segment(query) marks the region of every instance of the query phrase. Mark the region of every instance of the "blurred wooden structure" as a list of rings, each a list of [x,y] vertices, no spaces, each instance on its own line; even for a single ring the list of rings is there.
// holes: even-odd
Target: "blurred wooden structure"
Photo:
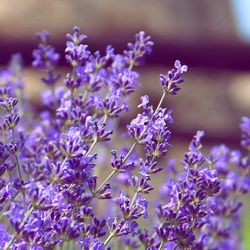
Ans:
[[[20,51],[23,56],[26,65],[30,65],[32,58],[31,53],[36,44],[34,36],[35,32],[46,29],[51,32],[53,44],[63,53],[65,44],[65,33],[71,32],[73,26],[77,25],[81,27],[82,32],[88,35],[88,41],[91,49],[104,49],[106,44],[114,44],[115,49],[120,51],[126,46],[126,42],[133,40],[134,34],[140,30],[144,30],[151,35],[155,43],[154,52],[147,60],[148,67],[141,69],[143,86],[140,93],[134,96],[135,108],[138,103],[140,94],[151,93],[153,103],[157,103],[157,97],[161,91],[158,78],[160,72],[164,73],[172,66],[175,59],[179,59],[189,66],[190,71],[187,75],[183,90],[179,96],[169,99],[168,107],[176,110],[174,114],[176,134],[183,137],[190,137],[196,129],[203,129],[207,131],[209,137],[219,141],[226,139],[235,142],[239,134],[238,124],[241,114],[249,115],[250,107],[250,90],[249,92],[250,78],[247,72],[250,68],[250,45],[242,41],[238,33],[230,1],[226,0],[216,1],[198,0],[187,1],[179,0],[129,0],[125,1],[109,0],[52,0],[35,1],[31,0],[2,0],[0,8],[0,64],[5,64],[12,53]],[[36,96],[40,85],[33,77],[33,72],[27,71],[26,76],[31,96]],[[62,59],[61,66],[65,66]]]

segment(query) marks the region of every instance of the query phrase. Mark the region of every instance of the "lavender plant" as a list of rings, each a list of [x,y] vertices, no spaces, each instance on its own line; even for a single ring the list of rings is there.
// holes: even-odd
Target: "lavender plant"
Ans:
[[[250,118],[244,117],[240,126],[242,131],[241,150],[231,150],[224,145],[213,148],[208,156],[204,155],[201,142],[204,132],[200,131],[194,136],[180,166],[176,166],[173,161],[165,164],[164,156],[168,153],[171,135],[168,124],[173,123],[172,111],[164,107],[165,99],[168,95],[176,95],[180,90],[187,67],[177,60],[171,70],[166,74],[159,75],[163,93],[156,108],[150,105],[149,96],[143,96],[138,107],[141,111],[127,126],[126,144],[132,146],[118,147],[113,138],[117,137],[116,124],[121,114],[129,110],[129,95],[134,92],[139,83],[139,75],[134,69],[143,64],[146,55],[151,54],[153,43],[150,37],[143,32],[136,34],[135,43],[128,43],[127,49],[121,54],[117,54],[111,46],[107,46],[104,56],[98,51],[92,53],[85,44],[86,36],[81,33],[79,28],[75,27],[72,34],[67,34],[65,58],[71,69],[64,79],[55,69],[60,58],[54,47],[50,45],[48,32],[38,32],[39,46],[33,53],[34,59],[32,66],[43,72],[42,80],[48,87],[41,95],[42,110],[39,114],[25,98],[21,74],[22,70],[19,56],[13,57],[11,64],[0,72],[1,139],[0,144],[0,248],[6,250],[52,250],[91,249],[95,250],[112,249],[142,249],[153,250],[157,249],[188,250],[242,249],[242,245],[239,231],[242,212],[242,205],[240,197],[248,192],[250,185]],[[148,197],[154,188],[151,179],[162,171],[166,174],[166,179],[159,191],[159,198],[155,207]]]

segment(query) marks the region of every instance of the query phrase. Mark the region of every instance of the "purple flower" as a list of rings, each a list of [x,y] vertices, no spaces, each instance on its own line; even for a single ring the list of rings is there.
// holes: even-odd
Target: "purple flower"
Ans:
[[[147,194],[154,189],[149,183],[150,179],[150,177],[148,176],[144,176],[139,179],[137,176],[133,176],[128,180],[129,184],[133,187],[134,191],[139,193],[146,194]]]
[[[125,109],[126,109],[126,105],[123,103],[121,103],[120,98],[115,96],[110,96],[112,97],[106,98],[100,102],[99,101],[98,109],[109,117],[112,118],[119,117],[120,113]]]
[[[142,31],[138,33],[137,33],[135,37],[136,40],[134,44],[132,43],[128,43],[128,50],[125,50],[124,53],[125,57],[127,60],[130,68],[142,64],[143,60],[143,58],[146,54],[150,54],[152,50],[153,43],[150,39],[152,38],[150,36],[146,36],[145,34],[146,33]]]
[[[87,48],[89,47],[86,45],[81,43],[86,39],[86,36],[80,33],[80,28],[78,27],[74,27],[72,36],[71,34],[67,34],[67,40],[65,52],[66,54],[66,60],[74,67],[75,67],[82,64],[88,57],[90,54],[89,50]]]
[[[59,79],[61,74],[57,74],[54,72],[54,68],[58,63],[60,57],[58,53],[56,53],[54,47],[48,44],[49,37],[49,33],[46,31],[42,31],[44,32],[38,32],[37,35],[39,42],[38,48],[35,50],[33,52],[34,61],[32,62],[32,66],[39,69],[47,72],[47,77],[43,77],[42,79],[45,84],[50,85],[54,85]]]
[[[112,155],[111,165],[113,169],[120,173],[126,172],[127,171],[133,167],[134,165],[134,163],[133,162],[125,163],[124,160],[125,156],[122,155],[118,156],[117,157],[117,153],[114,149],[111,153]]]
[[[250,146],[250,118],[246,117],[242,117],[242,121],[240,125],[240,127],[242,131],[242,136],[241,145],[247,149],[249,150]]]
[[[60,143],[60,148],[63,153],[66,157],[71,158],[76,157],[83,156],[86,152],[83,147],[83,145],[80,136],[80,131],[77,129],[72,127],[69,132],[68,134],[64,134],[61,136]]]
[[[138,74],[135,72],[127,70],[124,70],[124,71],[118,74],[118,76],[113,79],[112,78],[113,86],[113,92],[118,96],[127,96],[135,91],[135,87],[139,85],[138,80]]]
[[[160,76],[160,80],[163,90],[167,93],[175,96],[180,89],[179,84],[183,82],[182,74],[185,72],[187,72],[187,68],[188,69],[186,65],[181,65],[181,63],[178,59],[176,62],[175,60],[175,68],[174,68],[167,73],[169,74],[165,75],[161,74]]]
[[[10,97],[8,97],[0,101],[0,105],[5,108],[8,112],[10,112],[14,109],[18,102],[18,99],[16,98]]]
[[[143,107],[144,110],[147,110],[147,106],[149,102],[149,98],[146,94],[145,96],[142,96],[141,99],[141,104],[137,106],[139,107],[137,108],[142,107]]]
[[[183,73],[187,71],[187,67],[176,60],[174,69],[170,70],[167,75],[160,76],[163,93],[156,106],[150,104],[148,95],[144,95],[139,105],[140,111],[128,125],[126,133],[120,133],[121,125],[117,120],[124,110],[129,111],[129,96],[139,85],[139,75],[133,68],[142,64],[146,55],[151,53],[153,43],[150,37],[141,32],[137,33],[135,43],[129,43],[127,50],[118,55],[110,45],[103,54],[99,51],[91,53],[85,43],[86,36],[80,33],[80,29],[75,27],[72,34],[67,35],[65,54],[66,60],[72,67],[64,80],[65,86],[55,86],[60,76],[54,71],[60,57],[48,42],[48,32],[38,33],[39,43],[38,47],[34,52],[33,66],[44,71],[47,75],[41,79],[52,88],[42,93],[41,106],[36,110],[23,93],[22,69],[19,56],[15,56],[10,65],[0,71],[0,103],[2,119],[0,127],[0,248],[5,250],[20,249],[46,250],[61,248],[68,248],[68,242],[73,243],[75,248],[100,250],[115,248],[119,242],[119,248],[144,249],[150,250],[165,249],[241,249],[240,230],[243,204],[239,195],[244,195],[250,191],[249,118],[244,117],[241,124],[243,150],[232,150],[224,145],[214,147],[208,157],[203,153],[201,140],[204,135],[204,131],[198,131],[191,142],[181,164],[172,160],[166,164],[164,158],[173,145],[170,145],[171,133],[169,126],[173,122],[172,111],[164,107],[166,94],[174,95],[179,91]],[[150,200],[147,195],[158,187],[161,195]],[[155,183],[161,179],[157,173],[164,169],[161,174],[167,175],[162,183]]]

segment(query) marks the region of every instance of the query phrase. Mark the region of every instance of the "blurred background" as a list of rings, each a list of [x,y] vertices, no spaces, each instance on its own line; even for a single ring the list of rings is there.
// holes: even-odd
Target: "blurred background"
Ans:
[[[113,44],[117,51],[122,51],[128,41],[134,40],[134,34],[142,29],[150,34],[155,44],[153,53],[147,58],[146,65],[140,68],[142,87],[134,98],[135,104],[139,103],[139,96],[146,93],[150,93],[151,99],[156,103],[161,91],[159,84],[159,73],[166,73],[173,65],[174,61],[178,59],[189,66],[189,73],[185,76],[186,82],[180,95],[169,99],[167,107],[175,109],[175,123],[174,130],[176,137],[189,140],[197,129],[204,129],[207,135],[206,140],[213,143],[222,142],[238,145],[239,139],[239,122],[242,115],[249,115],[250,107],[250,0],[222,0],[217,2],[202,0],[160,0],[156,1],[146,0],[129,0],[125,1],[109,0],[100,1],[96,0],[45,0],[41,1],[27,0],[2,0],[0,8],[0,64],[5,65],[13,53],[20,52],[27,67],[32,63],[32,51],[36,46],[35,32],[46,29],[50,32],[53,45],[55,45],[62,55],[65,47],[65,34],[72,31],[74,25],[80,26],[83,33],[87,34],[90,48],[103,50],[107,44]],[[33,71],[26,74],[29,91],[34,100],[38,100],[36,96],[42,85],[36,78],[32,79]],[[66,66],[62,56],[61,63],[62,67]],[[133,109],[132,116],[137,111]]]
[[[78,25],[83,33],[88,34],[88,42],[91,50],[104,50],[106,45],[111,44],[115,47],[116,51],[122,51],[128,41],[133,41],[135,32],[143,30],[150,35],[155,43],[153,53],[147,58],[146,65],[140,69],[142,86],[138,92],[133,96],[131,118],[135,115],[142,94],[149,94],[153,103],[156,104],[161,93],[161,88],[159,82],[159,74],[167,72],[173,65],[174,61],[178,59],[189,66],[189,71],[185,76],[185,82],[182,90],[178,96],[172,97],[165,103],[167,107],[174,109],[173,144],[176,148],[169,154],[181,157],[188,143],[197,129],[202,129],[206,131],[206,137],[204,141],[208,148],[213,144],[225,143],[233,147],[238,147],[240,138],[239,123],[242,115],[250,116],[250,0],[224,0],[216,1],[200,0],[156,0],[129,0],[125,1],[109,0],[45,0],[41,1],[27,0],[1,0],[0,11],[0,66],[6,65],[12,53],[21,52],[26,69],[25,73],[26,87],[30,97],[36,104],[42,84],[39,80],[39,73],[29,68],[32,61],[32,51],[36,46],[35,32],[47,29],[51,34],[51,42],[62,55],[65,47],[65,34],[72,31],[73,26]],[[130,117],[124,116],[119,124],[124,125]],[[62,57],[60,64],[63,70],[67,66]],[[250,244],[246,242],[246,249],[250,249]],[[247,223],[245,233],[248,232]]]

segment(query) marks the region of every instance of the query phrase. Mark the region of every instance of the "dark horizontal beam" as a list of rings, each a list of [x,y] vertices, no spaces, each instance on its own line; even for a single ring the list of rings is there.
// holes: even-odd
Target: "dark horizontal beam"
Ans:
[[[205,68],[217,70],[231,70],[238,71],[242,70],[245,71],[250,70],[250,45],[237,43],[233,44],[227,44],[217,43],[209,44],[209,42],[200,44],[192,44],[168,42],[156,41],[152,55],[147,58],[147,65],[172,65],[174,60],[179,59],[189,66],[199,68]],[[5,65],[8,61],[11,55],[11,54],[19,52],[22,54],[25,65],[30,65],[32,61],[32,51],[36,46],[35,40],[31,42],[14,40],[8,41],[1,39],[0,44],[0,64]],[[90,40],[89,45],[91,50],[95,50],[99,49],[104,52],[105,46],[103,42]],[[53,42],[53,44],[62,56],[65,47],[64,43],[60,41]],[[124,50],[124,44],[115,42],[114,46],[117,52]],[[65,62],[62,58],[60,62],[62,66],[67,64]]]

